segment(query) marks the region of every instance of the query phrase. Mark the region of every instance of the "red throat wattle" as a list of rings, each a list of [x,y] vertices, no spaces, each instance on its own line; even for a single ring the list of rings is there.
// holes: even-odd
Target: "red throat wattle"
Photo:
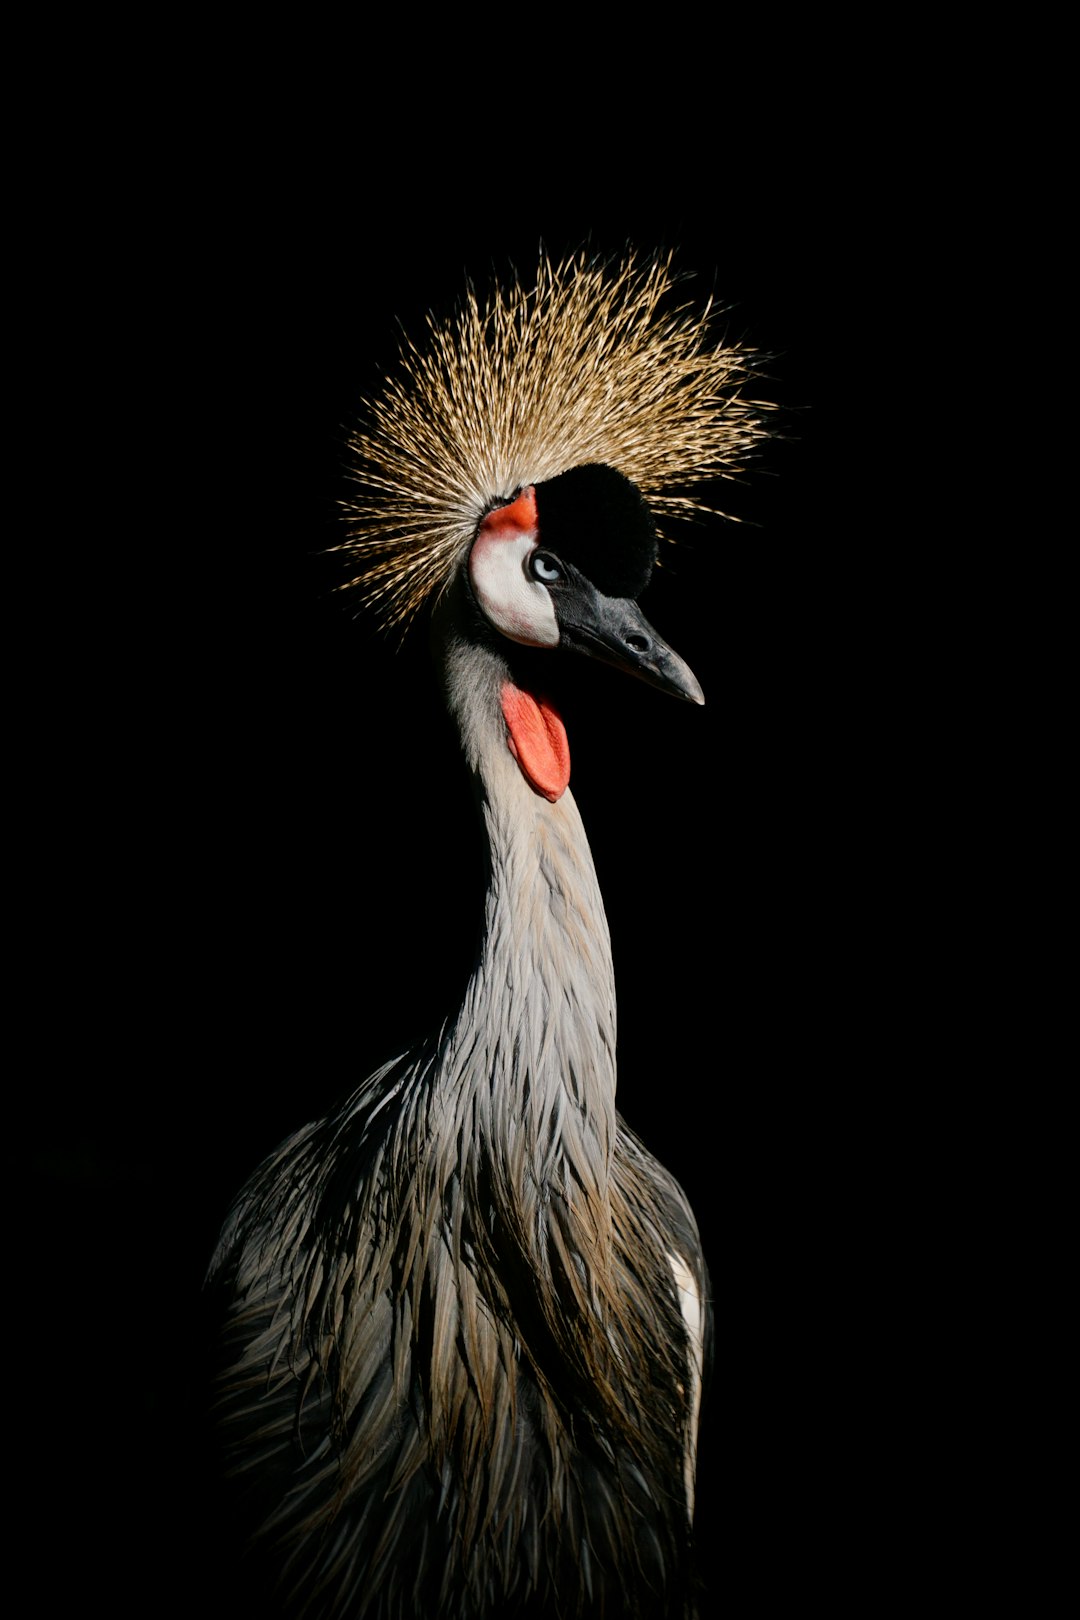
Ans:
[[[554,804],[569,786],[570,760],[567,734],[560,715],[546,699],[539,699],[508,681],[502,687],[501,704],[508,731],[508,745],[524,776],[533,790]]]

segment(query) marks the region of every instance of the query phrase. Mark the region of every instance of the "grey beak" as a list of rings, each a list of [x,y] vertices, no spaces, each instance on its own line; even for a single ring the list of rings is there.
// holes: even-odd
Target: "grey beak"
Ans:
[[[700,704],[705,702],[701,687],[687,664],[653,629],[633,599],[608,597],[596,590],[579,572],[567,570],[572,576],[570,588],[561,590],[555,604],[561,644],[637,676],[666,693]]]

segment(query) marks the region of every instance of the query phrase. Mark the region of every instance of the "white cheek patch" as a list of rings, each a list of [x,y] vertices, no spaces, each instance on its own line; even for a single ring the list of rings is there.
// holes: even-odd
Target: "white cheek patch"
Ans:
[[[485,522],[481,527],[469,557],[469,577],[476,598],[484,614],[496,629],[513,641],[533,647],[555,647],[559,641],[559,630],[550,596],[545,586],[527,576],[525,564],[538,543],[536,530],[523,532],[517,527],[500,527]]]

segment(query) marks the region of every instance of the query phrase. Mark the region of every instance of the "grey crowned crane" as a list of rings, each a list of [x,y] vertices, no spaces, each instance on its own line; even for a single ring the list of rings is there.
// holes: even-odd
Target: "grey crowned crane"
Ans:
[[[496,288],[484,304],[471,291],[453,320],[408,346],[354,441],[358,484],[345,551],[358,561],[356,585],[388,625],[404,626],[431,600],[434,655],[488,838],[488,875],[482,942],[463,1000],[428,1039],[383,1065],[328,1114],[292,1135],[252,1176],[230,1211],[209,1273],[224,1325],[215,1414],[252,1582],[252,1611],[326,1619],[692,1616],[695,1447],[709,1324],[708,1280],[693,1216],[682,1190],[616,1114],[616,1004],[608,928],[587,839],[570,790],[567,733],[536,672],[565,650],[602,659],[686,701],[703,702],[695,676],[648,624],[636,602],[658,559],[657,520],[702,508],[694,486],[733,473],[764,430],[760,406],[742,397],[752,357],[715,339],[708,308],[665,310],[673,280],[669,259],[609,265],[581,258],[539,268],[536,286]]]

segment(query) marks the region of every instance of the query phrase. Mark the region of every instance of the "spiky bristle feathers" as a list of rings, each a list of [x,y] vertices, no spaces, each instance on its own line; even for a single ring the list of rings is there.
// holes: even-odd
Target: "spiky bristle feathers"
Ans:
[[[350,581],[387,626],[406,627],[428,597],[443,590],[484,513],[521,489],[588,463],[613,465],[642,490],[662,531],[663,517],[716,510],[694,493],[694,485],[740,473],[749,452],[764,435],[765,402],[743,398],[742,391],[754,376],[755,351],[717,341],[711,304],[666,308],[677,279],[670,255],[639,262],[632,254],[617,264],[575,257],[555,265],[542,256],[534,287],[496,285],[484,303],[471,286],[453,318],[442,325],[430,315],[425,343],[403,342],[399,368],[375,399],[363,402],[367,423],[351,437],[357,493],[345,504],[350,536],[338,549],[358,565]]]

